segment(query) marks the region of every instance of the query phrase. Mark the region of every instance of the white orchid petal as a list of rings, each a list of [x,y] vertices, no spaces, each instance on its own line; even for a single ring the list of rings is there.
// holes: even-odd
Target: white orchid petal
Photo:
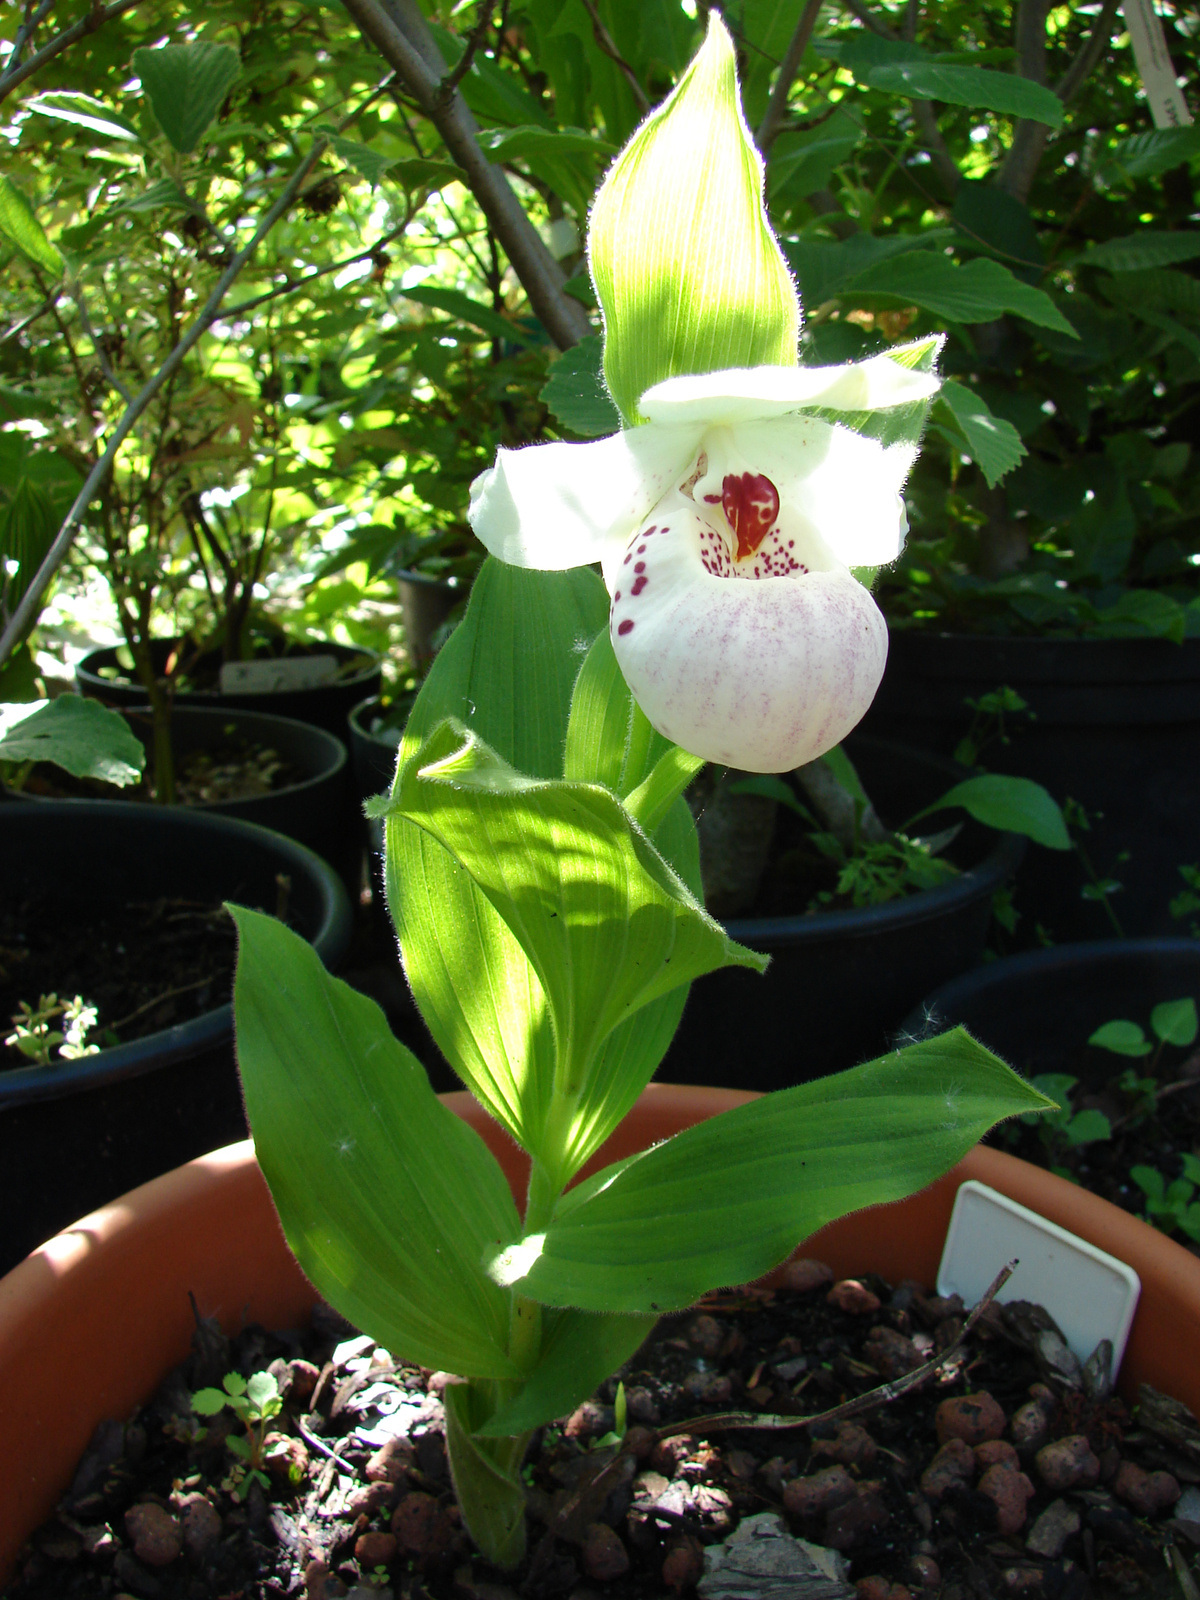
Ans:
[[[490,552],[509,564],[545,570],[561,570],[603,559],[614,543],[622,547],[634,529],[693,458],[702,430],[695,424],[660,428],[641,427],[588,443],[557,442],[498,452],[496,464],[472,483],[469,518],[476,535]]]
[[[760,367],[749,369],[732,369],[668,379],[647,390],[638,403],[640,411],[652,424],[677,425],[688,423],[730,425],[786,415],[803,407],[821,406],[842,410],[874,410],[930,398],[940,387],[936,374],[905,368],[885,353],[859,363],[830,367]]]
[[[681,494],[675,492],[656,508],[653,520],[635,535],[614,587],[610,629],[619,665],[637,701],[657,730],[695,755],[751,771],[780,772],[812,760],[840,741],[864,715],[881,679],[887,652],[887,626],[869,593],[841,567],[763,578],[724,576],[718,523]]]
[[[737,453],[775,484],[785,511],[790,508],[812,521],[835,559],[844,566],[879,566],[895,560],[903,546],[907,523],[900,489],[916,455],[913,446],[884,447],[852,430],[800,416],[732,428],[731,435]]]

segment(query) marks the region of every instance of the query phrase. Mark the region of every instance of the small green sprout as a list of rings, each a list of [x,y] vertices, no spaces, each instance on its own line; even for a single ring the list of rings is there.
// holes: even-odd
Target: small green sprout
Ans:
[[[262,1468],[268,1423],[281,1412],[283,1402],[274,1376],[268,1372],[257,1372],[247,1380],[235,1371],[224,1376],[222,1389],[204,1388],[192,1394],[192,1409],[201,1416],[216,1416],[228,1406],[245,1427],[245,1438],[231,1433],[225,1440],[226,1446],[239,1460],[230,1472],[228,1484],[236,1499],[243,1501],[253,1481],[265,1489],[269,1487],[269,1481]]]
[[[1071,1104],[1071,1095],[1079,1080],[1067,1074],[1042,1074],[1031,1079],[1031,1084],[1041,1093],[1058,1103],[1058,1108],[1038,1115],[1026,1114],[1019,1118],[1021,1122],[1035,1128],[1052,1161],[1060,1161],[1066,1151],[1111,1138],[1112,1126],[1109,1118],[1098,1109],[1088,1108],[1076,1111]],[[1073,1174],[1058,1165],[1052,1165],[1052,1170],[1061,1176],[1072,1178]]]
[[[596,1450],[614,1446],[619,1447],[623,1442],[627,1429],[627,1400],[623,1382],[618,1381],[614,1402],[614,1428],[593,1441],[590,1448]]]
[[[55,993],[41,996],[35,1008],[22,1001],[11,1017],[15,1030],[3,1039],[3,1043],[18,1050],[36,1065],[51,1065],[51,1053],[57,1046],[59,1060],[75,1060],[98,1052],[98,1046],[86,1043],[87,1034],[96,1024],[98,1012],[96,1006],[86,1003],[79,994],[69,1000],[60,1001]],[[63,1024],[62,1029],[52,1029],[50,1024],[61,1017]]]
[[[1200,1244],[1200,1203],[1195,1197],[1200,1184],[1200,1160],[1194,1154],[1186,1153],[1181,1156],[1182,1175],[1168,1184],[1156,1168],[1140,1165],[1131,1168],[1130,1175],[1145,1197],[1145,1215],[1147,1220],[1168,1234],[1179,1231]]]

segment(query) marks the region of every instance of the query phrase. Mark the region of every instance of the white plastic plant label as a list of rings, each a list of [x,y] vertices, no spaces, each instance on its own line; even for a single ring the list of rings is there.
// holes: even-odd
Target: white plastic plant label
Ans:
[[[961,1184],[955,1201],[937,1280],[939,1295],[958,1294],[968,1307],[976,1305],[1002,1266],[1015,1257],[1020,1264],[997,1296],[1000,1302],[1019,1300],[1041,1304],[1055,1320],[1073,1353],[1084,1363],[1103,1339],[1112,1341],[1114,1376],[1119,1369],[1140,1292],[1140,1279],[1130,1266],[985,1185],[973,1180]]]
[[[1157,129],[1190,126],[1193,120],[1179,85],[1167,47],[1162,24],[1152,0],[1123,0],[1122,11],[1154,124]]]
[[[338,665],[335,656],[324,654],[223,663],[218,684],[222,693],[268,693],[311,688],[331,683],[337,677]]]

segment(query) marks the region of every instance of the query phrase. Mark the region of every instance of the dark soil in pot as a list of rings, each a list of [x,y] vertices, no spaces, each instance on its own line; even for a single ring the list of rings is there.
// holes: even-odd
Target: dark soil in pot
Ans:
[[[1200,638],[1177,644],[1155,639],[1024,639],[923,633],[915,630],[893,633],[883,683],[863,727],[941,754],[952,754],[974,718],[966,702],[1008,685],[1028,703],[1028,713],[1005,719],[1010,742],[989,742],[980,759],[991,770],[1021,774],[1044,784],[1057,799],[1074,798],[1091,813],[1091,826],[1081,839],[1098,877],[1122,883],[1111,904],[1125,935],[1166,935],[1177,931],[1168,903],[1181,887],[1177,867],[1200,860],[1195,820],[1200,811]],[[1100,902],[1082,896],[1087,877],[1076,858],[1031,850],[1017,879],[1017,901],[1030,931],[1040,921],[1056,941],[1111,937],[1115,930]]]
[[[907,1282],[894,1287],[875,1277],[836,1284],[821,1262],[793,1261],[778,1287],[728,1291],[663,1324],[622,1372],[630,1426],[622,1448],[601,1441],[614,1424],[615,1381],[534,1440],[527,1461],[529,1554],[515,1574],[495,1572],[471,1552],[448,1481],[440,1394],[451,1379],[397,1362],[320,1306],[309,1329],[275,1335],[251,1325],[230,1343],[212,1322],[198,1324],[192,1356],[134,1417],[101,1424],[57,1515],[32,1537],[8,1600],[132,1594],[150,1600],[305,1599],[544,1600],[568,1596],[624,1600],[721,1591],[707,1574],[724,1543],[768,1534],[797,1567],[814,1545],[828,1576],[806,1588],[797,1575],[776,1593],[827,1600],[990,1600],[1003,1595],[1064,1600],[1165,1599],[1187,1593],[1200,1536],[1200,1429],[1184,1409],[1143,1387],[1138,1409],[1084,1387],[1079,1371],[1034,1355],[1045,1312],[1021,1303],[991,1308],[962,1344],[963,1307]],[[264,1369],[274,1377],[284,1402],[266,1437],[263,1486],[237,1482],[228,1410],[207,1425],[191,1413],[190,1392]],[[859,1397],[862,1408],[808,1428],[754,1428],[681,1423],[729,1409],[787,1419],[825,1414]],[[929,1363],[935,1370],[897,1399],[869,1393]]]
[[[1200,1153],[1200,1052],[1194,1043],[1180,1046],[1156,1041],[1149,1019],[1155,1005],[1200,995],[1200,940],[1145,939],[1058,947],[991,963],[936,990],[905,1022],[901,1031],[906,1037],[962,1024],[1026,1076],[1065,1075],[1077,1082],[1054,1086],[1053,1092],[1073,1117],[1086,1112],[1092,1120],[1073,1125],[1052,1117],[1040,1127],[1016,1121],[993,1131],[988,1141],[1072,1179],[1126,1210],[1143,1216],[1147,1196],[1129,1174],[1134,1167],[1157,1169],[1167,1185],[1184,1178],[1183,1157]],[[1087,1042],[1098,1029],[1116,1020],[1133,1022],[1145,1032],[1148,1051],[1141,1056],[1125,1056]],[[1177,1229],[1178,1242],[1196,1248],[1198,1242]]]
[[[234,949],[221,901],[230,898],[283,916],[331,964],[338,963],[350,939],[350,910],[345,891],[332,870],[312,852],[271,831],[182,808],[141,807],[103,801],[49,801],[0,807],[0,880],[3,884],[3,1035],[18,999],[35,1005],[43,993],[78,994],[98,1005],[97,1054],[47,1065],[13,1064],[10,1050],[0,1075],[0,1271],[6,1271],[46,1238],[97,1206],[203,1152],[244,1136],[245,1124],[234,1059],[230,994]],[[117,1022],[120,1042],[111,1046],[103,1034]]]
[[[294,719],[255,712],[177,705],[172,715],[171,732],[176,767],[180,777],[180,802],[187,807],[254,822],[298,840],[334,865],[352,893],[357,892],[362,872],[356,812],[345,745],[326,730]],[[131,804],[150,797],[150,779],[131,791],[104,784],[74,781],[51,769],[39,768],[28,798],[36,799],[40,788],[58,797],[87,795]],[[151,714],[146,706],[131,706],[123,713],[148,752],[148,766],[152,771],[153,741]]]
[[[253,663],[262,663],[269,679],[271,662],[286,664],[277,675],[278,687],[223,691],[218,687],[222,661],[219,652],[196,653],[186,641],[156,640],[151,647],[156,669],[162,677],[179,674],[179,702],[201,707],[238,709],[288,717],[320,727],[344,741],[346,719],[353,706],[365,696],[380,692],[381,672],[378,659],[371,651],[325,642],[304,646],[275,637],[258,641]],[[142,705],[147,695],[140,683],[121,667],[117,647],[106,647],[85,655],[75,671],[80,692],[118,706]],[[329,681],[288,686],[289,663],[299,663],[301,675],[314,661],[331,660]]]
[[[791,915],[778,914],[780,883],[767,862],[762,914],[751,912],[725,921],[730,937],[773,957],[765,977],[736,968],[711,973],[693,984],[680,1028],[656,1076],[660,1081],[770,1090],[822,1076],[883,1053],[902,1017],[925,992],[983,959],[993,900],[1021,859],[1025,841],[968,822],[946,853],[961,871],[941,886],[865,909],[804,910],[819,880],[794,879],[795,909]],[[845,745],[884,823],[895,828],[946,791],[965,774],[954,763],[891,743],[855,735]],[[921,830],[931,833],[962,818],[956,813],[922,819]],[[784,848],[795,848],[787,821],[779,831]]]

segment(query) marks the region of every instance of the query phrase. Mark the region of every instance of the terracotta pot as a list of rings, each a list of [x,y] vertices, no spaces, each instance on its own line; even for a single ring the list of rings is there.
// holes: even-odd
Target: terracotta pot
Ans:
[[[305,1317],[315,1295],[287,1250],[249,1141],[205,1156],[127,1195],[48,1242],[0,1282],[0,1460],[6,1463],[7,1488],[0,1500],[0,1584],[6,1581],[23,1541],[50,1512],[66,1486],[97,1422],[127,1416],[187,1352],[193,1327],[188,1289],[203,1315],[217,1314],[230,1331],[253,1319],[270,1326],[294,1325]],[[967,1177],[981,1179],[1132,1264],[1142,1277],[1142,1295],[1121,1374],[1124,1390],[1147,1380],[1200,1411],[1200,1372],[1193,1357],[1200,1330],[1200,1262],[1163,1236],[1089,1193],[1002,1153],[979,1147],[937,1184],[907,1201],[858,1213],[820,1230],[802,1249],[824,1259],[841,1275],[870,1270],[933,1282],[956,1189]],[[738,1091],[652,1085],[592,1164],[610,1162],[754,1096]],[[517,1191],[522,1187],[526,1160],[469,1095],[459,1091],[443,1098],[488,1141]]]

